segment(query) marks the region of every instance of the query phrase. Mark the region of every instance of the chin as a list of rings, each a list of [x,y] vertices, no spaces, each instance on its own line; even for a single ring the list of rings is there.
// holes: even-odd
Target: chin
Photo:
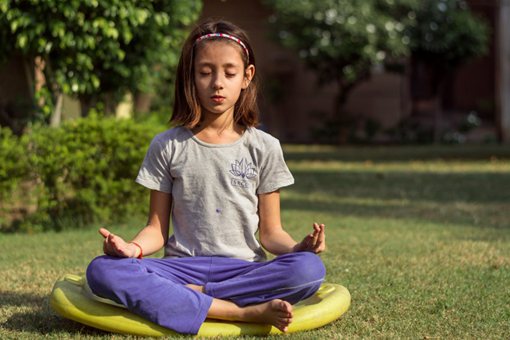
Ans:
[[[217,115],[222,115],[228,113],[228,112],[230,108],[226,108],[215,107],[217,108],[212,108],[206,109],[206,112],[210,114]]]

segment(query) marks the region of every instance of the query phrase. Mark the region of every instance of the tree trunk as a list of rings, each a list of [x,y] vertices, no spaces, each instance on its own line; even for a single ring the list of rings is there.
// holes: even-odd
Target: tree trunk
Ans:
[[[57,127],[60,125],[61,121],[62,113],[63,101],[63,97],[64,97],[62,93],[58,93],[56,102],[55,107],[52,113],[50,121],[50,126],[53,127]]]
[[[341,80],[337,81],[338,87],[338,92],[335,99],[334,106],[335,123],[339,124],[338,125],[338,136],[337,142],[341,145],[347,144],[349,137],[349,127],[346,121],[345,113],[343,109],[347,100],[347,94],[348,90],[344,83]]]
[[[450,71],[444,65],[441,61],[427,60],[417,55],[411,55],[411,73],[410,77],[411,83],[411,93],[412,105],[411,120],[418,125],[419,129],[428,134],[430,139],[435,143],[439,143],[441,139],[442,128],[444,124],[443,101],[444,90],[447,77]]]
[[[91,109],[97,104],[97,100],[90,96],[86,96],[84,95],[79,97],[80,104],[81,108],[81,117],[87,117],[89,114]]]
[[[138,92],[135,94],[134,105],[134,112],[138,114],[138,113],[144,115],[149,113],[154,96],[153,94],[147,93]]]
[[[354,121],[353,117],[349,115],[344,109],[350,93],[355,86],[356,85],[365,78],[365,75],[361,75],[355,82],[346,82],[340,78],[337,79],[338,92],[335,99],[334,106],[335,123],[338,124],[338,143],[342,145],[347,143],[352,130]]]
[[[23,57],[23,64],[25,72],[25,75],[27,83],[30,97],[32,98],[32,101],[35,97],[35,91],[34,70],[34,64],[31,57]]]

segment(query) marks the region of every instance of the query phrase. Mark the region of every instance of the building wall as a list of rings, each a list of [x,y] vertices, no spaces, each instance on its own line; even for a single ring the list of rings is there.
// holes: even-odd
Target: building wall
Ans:
[[[487,55],[481,57],[470,61],[460,67],[456,73],[450,84],[450,98],[446,99],[446,108],[454,110],[467,111],[475,110],[485,121],[493,123],[495,121],[496,109],[496,57],[497,53],[495,36],[497,31],[495,24],[499,9],[498,0],[469,0],[468,2],[471,9],[478,17],[486,21],[490,27],[490,34],[489,47]]]
[[[498,29],[496,34],[497,48],[498,53],[495,73],[497,93],[496,108],[497,115],[496,119],[498,128],[498,136],[500,141],[510,145],[510,0],[501,0],[498,16],[496,21]]]

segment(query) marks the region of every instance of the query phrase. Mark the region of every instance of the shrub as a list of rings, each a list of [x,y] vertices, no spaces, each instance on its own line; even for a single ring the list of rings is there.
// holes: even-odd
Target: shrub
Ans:
[[[123,220],[139,214],[147,209],[147,190],[134,182],[137,173],[152,137],[164,128],[148,124],[140,124],[130,120],[120,120],[113,118],[100,118],[91,115],[90,117],[68,122],[57,128],[37,127],[27,134],[27,148],[31,171],[29,178],[35,179],[35,184],[32,189],[37,197],[37,211],[18,223],[14,228],[28,231],[53,229],[57,230],[79,227],[100,221],[104,223]]]
[[[0,159],[2,160],[0,163],[0,198],[3,202],[17,186],[27,173],[27,161],[25,151],[26,139],[15,136],[10,129],[0,127]]]
[[[22,137],[18,137],[13,134],[10,129],[0,127],[0,214],[0,230],[6,229],[6,225],[9,221],[6,217],[8,212],[15,213],[16,206],[15,201],[11,199],[14,193],[28,174],[28,161],[26,155],[26,138]]]

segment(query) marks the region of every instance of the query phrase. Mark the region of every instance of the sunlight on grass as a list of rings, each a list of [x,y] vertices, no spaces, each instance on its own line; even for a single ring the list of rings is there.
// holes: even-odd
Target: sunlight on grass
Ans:
[[[304,237],[315,220],[327,224],[327,251],[321,255],[327,268],[327,281],[339,283],[347,287],[352,295],[352,307],[341,319],[321,329],[285,337],[293,339],[384,338],[465,338],[498,339],[507,337],[510,332],[510,195],[510,149],[501,147],[423,148],[350,148],[290,146],[285,148],[297,184],[282,190],[282,219],[285,226],[296,239]],[[55,280],[66,273],[83,274],[89,261],[101,253],[101,240],[95,226],[89,229],[32,235],[0,234],[0,269],[4,278],[0,283],[0,339],[32,339],[38,337],[96,339],[127,339],[134,338],[108,334],[56,317],[49,307],[47,297]],[[139,217],[127,225],[112,226],[113,231],[129,238],[143,225],[144,217]]]

